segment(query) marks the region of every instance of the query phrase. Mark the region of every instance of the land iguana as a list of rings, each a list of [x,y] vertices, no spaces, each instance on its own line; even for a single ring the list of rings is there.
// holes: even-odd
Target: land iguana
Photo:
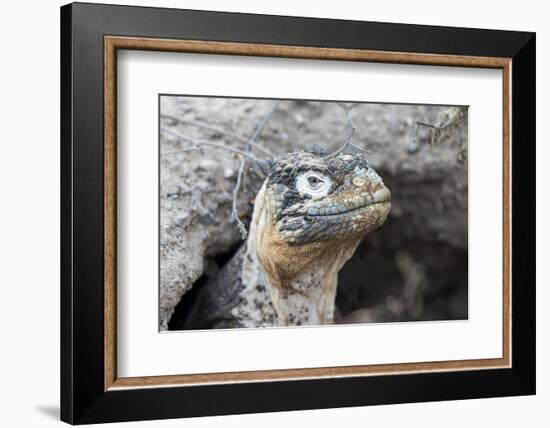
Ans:
[[[267,177],[256,197],[247,241],[218,273],[196,292],[194,304],[179,327],[183,329],[218,328],[329,324],[334,322],[335,302],[338,272],[351,257],[364,236],[384,223],[391,207],[391,194],[380,177],[371,167],[363,153],[331,153],[317,147],[307,150],[288,153],[270,162]]]

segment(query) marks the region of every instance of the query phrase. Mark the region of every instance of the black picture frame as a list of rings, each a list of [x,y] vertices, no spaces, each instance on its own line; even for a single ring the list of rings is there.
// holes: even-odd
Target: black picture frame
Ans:
[[[260,15],[76,3],[61,7],[61,420],[77,424],[277,411],[535,394],[535,382],[535,42],[535,33]],[[512,59],[512,288],[512,368],[458,371],[338,378],[135,389],[104,391],[104,180],[104,97],[104,35],[358,49],[436,54],[504,57]]]

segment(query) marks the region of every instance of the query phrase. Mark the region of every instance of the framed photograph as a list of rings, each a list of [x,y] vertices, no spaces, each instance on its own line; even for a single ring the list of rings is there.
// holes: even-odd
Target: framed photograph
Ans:
[[[533,33],[75,3],[61,8],[61,226],[61,419],[75,424],[535,394],[535,37]]]

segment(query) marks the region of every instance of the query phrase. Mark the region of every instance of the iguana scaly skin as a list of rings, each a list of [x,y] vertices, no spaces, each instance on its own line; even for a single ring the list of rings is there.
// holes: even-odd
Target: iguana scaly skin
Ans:
[[[331,154],[321,149],[316,148],[285,154],[274,161],[266,179],[257,195],[247,243],[223,269],[198,294],[195,305],[182,328],[245,327],[288,325],[328,324],[333,322],[338,272],[353,253],[364,236],[384,223],[391,207],[391,192],[361,154]]]

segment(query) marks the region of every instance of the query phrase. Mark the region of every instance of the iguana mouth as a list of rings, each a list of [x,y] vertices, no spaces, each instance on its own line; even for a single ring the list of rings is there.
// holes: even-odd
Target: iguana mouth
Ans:
[[[352,213],[378,204],[391,203],[391,192],[386,188],[384,187],[373,192],[367,192],[352,196],[353,197],[335,199],[304,208],[294,213],[299,215],[311,217],[323,217],[334,216]]]
[[[332,217],[340,215],[343,215],[355,212],[360,211],[366,208],[381,204],[387,204],[391,203],[391,197],[387,196],[385,199],[375,200],[369,201],[363,204],[349,207],[343,206],[337,206],[335,207],[331,206],[319,209],[310,213],[311,209],[309,209],[306,215],[313,217]]]
[[[357,213],[368,208],[372,207],[376,205],[380,205],[392,203],[390,202],[392,201],[388,200],[387,201],[383,201],[375,202],[362,206],[348,210],[349,211],[344,211],[333,214],[321,214],[311,216],[313,217],[320,217],[337,218],[335,217],[346,215],[346,214]]]

